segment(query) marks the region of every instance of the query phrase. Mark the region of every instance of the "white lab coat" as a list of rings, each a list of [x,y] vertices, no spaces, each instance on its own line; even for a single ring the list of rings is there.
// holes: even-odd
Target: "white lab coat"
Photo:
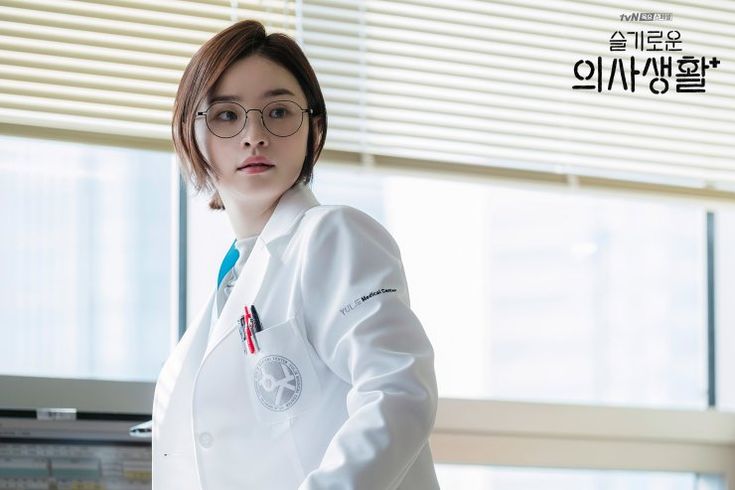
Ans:
[[[300,184],[284,193],[248,258],[218,320],[210,326],[214,291],[204,309],[198,314],[163,367],[156,386],[153,409],[153,490],[293,490],[348,489],[371,490],[428,490],[438,488],[428,439],[435,419],[437,396],[432,347],[417,317],[411,312],[405,278],[397,244],[381,225],[362,212],[346,206],[320,206],[307,186]],[[255,304],[264,330],[257,335],[260,351],[255,355],[245,354],[236,323],[246,305]]]

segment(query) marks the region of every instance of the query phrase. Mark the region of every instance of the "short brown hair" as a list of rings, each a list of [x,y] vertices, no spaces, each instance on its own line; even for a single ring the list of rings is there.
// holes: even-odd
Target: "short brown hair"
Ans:
[[[205,158],[196,143],[194,129],[195,112],[202,101],[209,96],[212,89],[223,73],[235,62],[251,55],[259,55],[285,68],[295,77],[306,97],[308,107],[313,109],[313,115],[309,117],[309,132],[305,159],[297,182],[309,183],[312,179],[314,165],[320,154],[326,138],[327,118],[325,103],[316,75],[302,50],[293,39],[282,33],[267,34],[263,25],[256,20],[243,20],[232,25],[218,33],[203,45],[194,55],[183,73],[174,102],[172,122],[172,135],[174,147],[179,159],[181,170],[187,181],[192,183],[197,192],[205,191],[213,193],[208,206],[213,209],[224,209],[224,205],[213,183],[217,170]]]

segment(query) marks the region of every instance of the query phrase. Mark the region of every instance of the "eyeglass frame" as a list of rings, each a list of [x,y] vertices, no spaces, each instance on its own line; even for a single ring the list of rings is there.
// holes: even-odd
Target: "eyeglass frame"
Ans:
[[[245,112],[245,119],[241,128],[234,135],[227,137],[217,135],[209,126],[208,119],[205,117],[205,123],[210,133],[219,138],[224,139],[233,138],[240,134],[247,125],[248,113],[252,111],[256,111],[260,113],[261,124],[268,132],[274,136],[283,138],[292,136],[294,134],[299,131],[303,124],[303,114],[307,112],[310,116],[314,115],[314,110],[310,108],[303,109],[297,102],[287,99],[279,99],[266,103],[262,109],[253,108],[247,109],[236,101],[218,101],[211,104],[209,106],[205,111],[196,111],[196,117],[206,116],[209,111],[215,104],[230,103],[237,105]],[[301,121],[298,127],[294,132],[284,136],[273,133],[267,126],[264,120],[263,109],[269,105],[278,102],[289,102],[295,104],[301,111]]]

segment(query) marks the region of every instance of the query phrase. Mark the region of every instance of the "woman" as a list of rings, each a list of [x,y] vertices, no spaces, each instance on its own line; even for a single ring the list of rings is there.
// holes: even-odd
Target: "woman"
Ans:
[[[307,186],[326,137],[327,116],[322,93],[313,71],[296,42],[281,34],[267,35],[261,23],[242,20],[216,35],[195,54],[183,75],[174,105],[173,139],[183,172],[197,189],[213,193],[210,208],[225,209],[237,239],[228,257],[234,257],[234,267],[222,269],[218,287],[186,332],[161,371],[156,388],[153,411],[153,490],[220,489],[438,489],[428,440],[435,418],[437,397],[432,348],[418,319],[411,311],[398,246],[384,228],[362,212],[346,206],[320,206]]]

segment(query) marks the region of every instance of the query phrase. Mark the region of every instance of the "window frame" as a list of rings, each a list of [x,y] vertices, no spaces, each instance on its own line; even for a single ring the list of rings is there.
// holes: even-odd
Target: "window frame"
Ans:
[[[444,398],[440,400],[435,427],[430,441],[435,463],[607,470],[664,471],[722,475],[728,490],[735,490],[735,414],[716,411],[669,410],[610,406],[593,406],[487,400],[465,400]]]

